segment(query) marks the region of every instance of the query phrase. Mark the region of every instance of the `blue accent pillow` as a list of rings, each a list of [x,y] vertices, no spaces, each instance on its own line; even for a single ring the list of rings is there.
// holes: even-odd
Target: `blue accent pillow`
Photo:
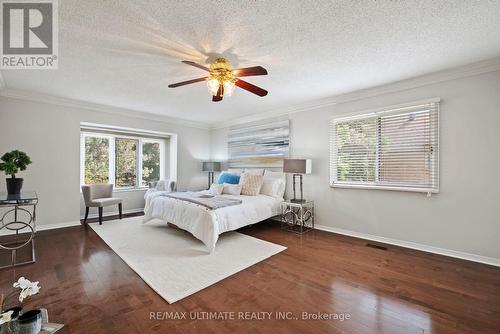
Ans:
[[[222,173],[219,177],[218,182],[216,183],[221,184],[225,183],[232,184],[238,184],[240,179],[240,176],[234,174],[226,173]]]

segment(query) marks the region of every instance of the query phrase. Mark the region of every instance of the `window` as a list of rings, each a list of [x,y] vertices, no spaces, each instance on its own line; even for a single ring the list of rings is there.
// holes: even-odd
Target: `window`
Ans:
[[[85,163],[84,176],[85,184],[105,183],[109,183],[109,152],[110,142],[109,138],[97,136],[92,137],[88,136],[85,139]]]
[[[82,131],[81,150],[82,154],[81,159],[81,184],[113,183],[116,189],[134,189],[143,187],[147,187],[149,182],[153,181],[157,181],[163,178],[165,167],[164,157],[165,155],[165,140],[161,138],[152,138],[135,136],[124,133],[109,133]]]
[[[429,192],[438,192],[438,137],[439,103],[437,99],[427,103],[416,106],[404,107],[345,118],[336,118],[331,121],[330,142],[331,146],[330,163],[330,182],[332,187],[351,187],[416,191]]]
[[[156,181],[160,179],[160,165],[158,162],[160,161],[161,153],[160,143],[152,141],[143,141],[142,148],[142,185],[147,186],[149,182]]]
[[[138,159],[137,155],[138,149],[138,140],[134,139],[119,138],[115,138],[115,185],[117,188],[132,187],[136,187],[137,183],[137,177],[138,173],[137,166]]]

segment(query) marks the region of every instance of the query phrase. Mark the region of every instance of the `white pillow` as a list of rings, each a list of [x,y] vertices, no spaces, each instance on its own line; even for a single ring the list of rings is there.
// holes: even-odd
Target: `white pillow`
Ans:
[[[264,173],[264,169],[245,169],[244,172],[245,174],[252,175],[263,175]]]
[[[155,190],[158,191],[173,191],[174,185],[175,185],[174,181],[166,180],[160,180],[156,182]]]
[[[240,176],[244,171],[243,169],[238,169],[230,168],[226,171],[232,174]]]
[[[286,186],[286,174],[282,172],[276,172],[269,170],[266,169],[264,172],[264,180],[269,179],[280,179],[281,181],[280,187],[278,189],[274,197],[279,198],[283,198],[285,192]]]
[[[283,183],[281,178],[272,178],[268,177],[263,179],[263,184],[261,188],[260,193],[268,196],[279,198],[280,191],[282,184]]]
[[[232,184],[224,183],[223,186],[223,190],[222,194],[236,195],[240,195],[241,193],[242,185],[240,184]]]
[[[221,195],[223,191],[224,187],[224,185],[222,184],[213,183],[210,187],[208,191],[207,192],[212,195]]]

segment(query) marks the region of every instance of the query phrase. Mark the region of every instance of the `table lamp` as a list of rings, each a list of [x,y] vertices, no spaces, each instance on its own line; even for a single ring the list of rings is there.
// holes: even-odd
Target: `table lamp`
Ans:
[[[296,203],[302,203],[306,201],[303,198],[303,181],[302,183],[303,174],[311,174],[312,160],[310,159],[284,159],[283,166],[283,172],[293,174],[293,199],[290,201]],[[296,197],[296,177],[299,177],[300,187],[300,197],[298,200]]]
[[[214,181],[214,172],[217,172],[221,170],[221,163],[219,162],[207,161],[209,162],[203,162],[202,165],[202,171],[208,172],[208,189]]]

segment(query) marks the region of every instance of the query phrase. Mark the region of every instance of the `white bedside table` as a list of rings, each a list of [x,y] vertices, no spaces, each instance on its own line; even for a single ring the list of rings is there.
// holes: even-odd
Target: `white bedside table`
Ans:
[[[293,232],[298,234],[302,234],[314,229],[314,201],[297,202],[293,202],[285,200],[285,201],[281,203],[281,228],[284,230]]]

